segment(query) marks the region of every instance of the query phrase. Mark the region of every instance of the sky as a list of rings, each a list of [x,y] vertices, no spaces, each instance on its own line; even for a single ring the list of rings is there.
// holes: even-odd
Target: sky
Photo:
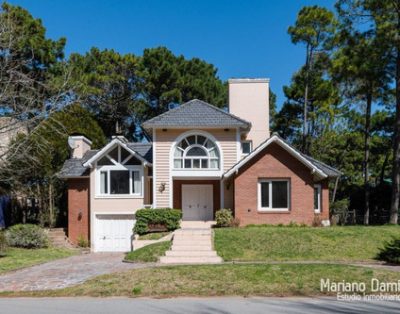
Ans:
[[[282,87],[290,83],[291,76],[304,63],[305,55],[304,47],[300,45],[296,46],[292,44],[286,29],[295,22],[297,13],[302,6],[315,4],[333,9],[335,0],[206,0],[199,1],[191,0],[28,0],[8,0],[9,3],[19,5],[27,9],[34,17],[42,19],[43,23],[47,30],[48,37],[55,39],[62,37],[67,37],[66,56],[73,52],[84,53],[94,46],[104,49],[113,49],[121,53],[133,53],[140,56],[145,48],[165,46],[178,55],[182,54],[187,58],[197,57],[215,65],[218,69],[218,76],[225,81],[230,78],[247,77],[253,78],[268,77],[271,81],[271,87],[278,97],[278,108],[285,100]]]

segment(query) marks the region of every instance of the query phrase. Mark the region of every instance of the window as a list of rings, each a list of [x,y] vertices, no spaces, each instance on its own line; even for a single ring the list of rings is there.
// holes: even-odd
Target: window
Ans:
[[[173,165],[174,169],[219,169],[219,164],[220,156],[218,148],[214,142],[208,138],[202,135],[190,135],[185,138],[178,143],[174,151],[174,158]]]
[[[320,213],[321,211],[321,185],[319,184],[315,185],[314,186],[314,209],[315,213]]]
[[[133,196],[142,196],[143,169],[140,161],[135,158],[130,152],[119,146],[117,146],[109,152],[97,162],[96,168],[97,170],[97,175],[96,179],[97,183],[97,195],[104,196],[118,195]]]
[[[276,211],[289,211],[289,180],[269,180],[263,179],[258,182],[258,207],[260,211],[269,211],[267,210]]]
[[[241,145],[242,154],[246,154],[246,155],[251,153],[252,149],[252,141],[243,141],[242,140]]]

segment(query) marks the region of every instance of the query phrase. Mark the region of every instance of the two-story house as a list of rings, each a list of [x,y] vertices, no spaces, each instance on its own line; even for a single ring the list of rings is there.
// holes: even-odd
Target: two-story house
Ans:
[[[76,242],[79,236],[90,240],[92,251],[126,251],[130,249],[133,227],[135,223],[135,211],[145,207],[182,209],[184,220],[213,220],[217,209],[230,208],[242,226],[248,224],[287,224],[291,222],[312,224],[316,213],[322,220],[329,221],[329,202],[328,179],[339,176],[340,172],[298,151],[276,135],[269,136],[269,79],[230,79],[229,84],[229,113],[201,100],[194,99],[145,122],[143,128],[151,138],[151,143],[131,143],[122,137],[115,137],[101,150],[90,150],[91,141],[83,136],[73,136],[68,140],[72,150],[72,158],[66,161],[59,175],[68,181],[68,234],[71,241]]]

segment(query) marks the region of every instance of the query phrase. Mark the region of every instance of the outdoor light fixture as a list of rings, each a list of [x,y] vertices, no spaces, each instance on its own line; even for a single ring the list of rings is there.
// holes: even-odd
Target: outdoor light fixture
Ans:
[[[165,189],[166,183],[162,182],[161,184],[160,182],[159,191],[161,194]]]
[[[81,221],[83,216],[82,209],[79,209],[78,217],[78,221]]]

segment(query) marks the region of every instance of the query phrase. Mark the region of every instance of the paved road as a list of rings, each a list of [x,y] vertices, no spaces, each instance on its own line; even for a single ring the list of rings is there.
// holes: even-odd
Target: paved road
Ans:
[[[44,298],[40,299],[26,298],[0,298],[0,313],[5,314],[11,313],[26,314],[48,314],[52,313],[63,314],[86,313],[90,314],[121,313],[147,313],[151,314],[172,313],[176,314],[181,313],[187,314],[196,313],[236,313],[240,314],[261,313],[305,313],[309,314],[318,313],[386,313],[400,313],[400,302],[344,302],[326,298],[188,298],[166,299],[144,299],[110,298],[101,299],[89,298]]]
[[[134,268],[144,267],[143,265],[130,263],[122,263],[123,253],[92,253],[90,254],[79,255],[61,259],[38,265],[14,271],[0,276],[0,291],[27,291],[51,289],[59,289],[78,284],[96,276],[104,274],[122,271]]]

